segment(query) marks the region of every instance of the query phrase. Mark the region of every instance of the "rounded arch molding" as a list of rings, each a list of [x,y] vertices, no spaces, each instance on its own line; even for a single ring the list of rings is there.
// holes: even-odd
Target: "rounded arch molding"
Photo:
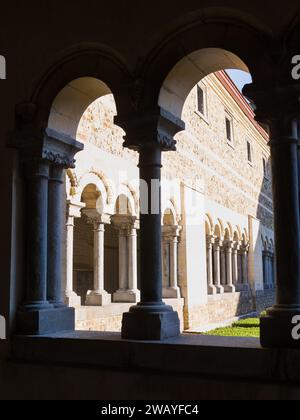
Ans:
[[[157,107],[160,90],[165,80],[174,67],[183,59],[193,53],[205,49],[222,49],[235,55],[243,61],[251,73],[254,80],[267,77],[273,73],[273,63],[271,53],[273,49],[271,45],[277,43],[271,29],[264,27],[262,23],[252,16],[245,15],[232,9],[216,8],[208,8],[184,17],[179,21],[173,22],[169,27],[168,33],[161,34],[160,40],[156,38],[156,45],[151,50],[139,71],[140,77],[144,83],[143,104],[144,109],[153,109]]]
[[[21,105],[17,106],[17,116],[20,116],[27,121],[31,121],[36,129],[43,130],[47,127],[52,105],[58,94],[70,83],[75,80],[86,77],[98,79],[106,84],[114,95],[117,106],[118,113],[122,113],[123,108],[127,113],[130,106],[130,99],[129,90],[132,83],[132,77],[125,63],[125,59],[115,51],[103,45],[95,44],[84,44],[75,46],[60,53],[44,73],[38,82],[28,104]]]

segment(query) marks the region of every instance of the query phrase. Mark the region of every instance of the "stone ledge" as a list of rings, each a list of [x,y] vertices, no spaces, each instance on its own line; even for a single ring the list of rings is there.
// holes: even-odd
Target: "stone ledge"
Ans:
[[[40,337],[24,336],[16,336],[13,341],[12,355],[14,360],[20,362],[32,362],[73,365],[89,366],[114,369],[157,371],[172,373],[190,374],[208,377],[221,377],[272,382],[287,382],[300,383],[300,351],[290,350],[265,350],[261,348],[258,340],[254,339],[212,337],[186,334],[177,339],[173,339],[162,342],[138,342],[122,340],[119,334],[111,333],[71,332]]]

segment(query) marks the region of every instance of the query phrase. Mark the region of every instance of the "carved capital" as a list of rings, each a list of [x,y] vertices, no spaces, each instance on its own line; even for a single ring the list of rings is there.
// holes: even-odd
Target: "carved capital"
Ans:
[[[28,127],[24,129],[16,131],[14,137],[12,144],[15,147],[21,150],[22,161],[25,162],[41,161],[64,169],[75,168],[75,154],[83,150],[84,146],[73,138],[49,129],[46,130],[43,135]]]
[[[179,132],[185,129],[185,124],[181,121],[177,120],[165,112],[159,110],[151,114],[138,112],[133,115],[117,119],[117,123],[122,126],[126,133],[126,138],[124,146],[138,151],[145,146],[150,144],[157,145],[163,151],[176,151],[176,142],[173,137]]]
[[[99,213],[100,212],[96,209],[84,209],[83,212],[83,214],[87,217],[89,225],[90,224],[100,224],[107,225],[111,224],[111,215]]]
[[[125,233],[130,233],[133,229],[137,230],[140,228],[140,224],[138,219],[134,216],[122,215],[116,215],[112,217],[112,223],[117,229],[127,232]]]

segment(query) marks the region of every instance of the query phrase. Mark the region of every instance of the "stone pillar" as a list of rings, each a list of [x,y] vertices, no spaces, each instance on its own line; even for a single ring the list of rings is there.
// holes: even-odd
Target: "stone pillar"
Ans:
[[[60,166],[50,166],[50,173],[48,193],[49,200],[48,209],[48,260],[49,262],[47,267],[48,275],[48,288],[47,293],[49,302],[53,304],[56,307],[65,307],[66,305],[63,298],[62,287],[63,287],[62,278],[63,269],[62,265],[63,251],[63,234],[65,219],[64,207],[65,193],[64,188],[65,170]]]
[[[47,271],[48,237],[48,194],[49,172],[49,163],[45,161],[28,161],[26,165],[26,197],[27,201],[26,222],[26,270],[27,276],[25,300],[21,311],[37,311],[54,308],[54,305],[49,303],[47,295]]]
[[[140,299],[140,293],[137,287],[137,230],[139,225],[136,217],[128,216],[114,216],[113,219],[114,224],[119,231],[119,290],[114,295],[114,302],[133,303],[137,303]]]
[[[210,295],[215,295],[217,291],[215,286],[214,283],[213,260],[213,253],[214,237],[210,235],[211,236],[207,236],[207,273],[208,293]]]
[[[232,293],[236,292],[235,291],[235,287],[233,283],[233,242],[231,241],[227,241],[225,246],[226,258],[226,263],[227,279],[227,283],[225,287],[225,292]]]
[[[166,284],[164,284],[163,293],[163,297],[167,299],[179,299],[181,296],[180,290],[178,286],[178,239],[180,235],[181,226],[163,226],[163,241],[164,247],[167,252],[164,253],[164,275],[166,279]]]
[[[216,239],[214,245],[214,282],[216,289],[217,294],[223,294],[224,292],[224,288],[221,284],[221,263],[220,250],[223,242],[218,239]]]
[[[105,291],[104,278],[104,260],[105,256],[104,252],[105,241],[104,243],[105,235],[105,225],[110,224],[110,216],[105,214],[99,214],[96,209],[89,209],[84,211],[88,218],[89,223],[93,224],[94,230],[94,290],[88,292],[86,300],[86,306],[105,306],[111,304],[111,295]]]
[[[140,262],[142,278],[141,279],[141,303],[131,308],[130,312],[124,314],[123,319],[122,337],[126,339],[147,340],[162,340],[180,335],[180,321],[177,313],[173,311],[173,308],[164,304],[162,300],[162,237],[161,214],[161,169],[162,145],[153,139],[153,142],[143,144],[139,147],[140,159],[139,167],[140,169],[141,191],[140,240]],[[157,133],[157,129],[153,132]]]
[[[274,88],[261,90],[254,85],[247,86],[246,94],[254,100],[256,104],[257,119],[268,124],[270,133],[271,161],[272,167],[274,212],[277,276],[277,293],[276,304],[267,311],[267,316],[261,319],[261,342],[263,347],[288,348],[300,348],[300,342],[293,339],[292,332],[294,327],[293,318],[300,315],[300,219],[298,151],[299,145],[297,120],[300,114],[300,85],[295,83],[288,85],[278,85]]]
[[[235,242],[232,252],[232,260],[233,278],[233,285],[235,286],[238,284],[239,280],[239,276],[238,261],[239,243],[237,242]]]
[[[20,334],[40,335],[75,329],[75,313],[73,308],[66,307],[63,302],[62,291],[63,278],[62,271],[62,237],[64,221],[63,200],[63,178],[65,169],[74,167],[74,155],[84,147],[75,140],[48,129],[43,136],[36,136],[35,132],[29,133],[25,132],[22,144],[21,157],[25,168],[26,188],[26,218],[25,222],[26,236],[26,282],[24,302],[18,313],[17,320],[17,329]]]
[[[77,202],[71,200],[67,202],[67,208],[66,239],[66,277],[65,296],[65,300],[66,304],[70,307],[76,307],[81,306],[81,297],[76,294],[74,290],[73,280],[74,264],[74,224],[75,218],[81,218],[81,211],[85,206],[85,204]]]
[[[220,272],[221,280],[221,284],[223,287],[225,292],[225,287],[227,283],[227,279],[226,278],[227,274],[226,269],[226,256],[224,244],[225,244],[224,242],[220,249],[220,258],[221,274]]]
[[[242,251],[242,281],[243,285],[247,285],[249,284],[248,279],[248,246],[244,245],[243,244]]]

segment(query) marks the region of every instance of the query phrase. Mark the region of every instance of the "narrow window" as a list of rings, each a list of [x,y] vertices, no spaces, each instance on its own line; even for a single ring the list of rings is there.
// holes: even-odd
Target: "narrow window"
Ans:
[[[205,93],[202,87],[198,86],[197,91],[197,105],[198,111],[201,115],[205,116],[206,112],[205,111]]]
[[[233,142],[233,137],[232,120],[228,117],[226,117],[226,137],[228,142],[231,143]]]
[[[247,142],[247,152],[248,162],[251,163],[252,163],[252,147],[250,142],[248,140]]]

